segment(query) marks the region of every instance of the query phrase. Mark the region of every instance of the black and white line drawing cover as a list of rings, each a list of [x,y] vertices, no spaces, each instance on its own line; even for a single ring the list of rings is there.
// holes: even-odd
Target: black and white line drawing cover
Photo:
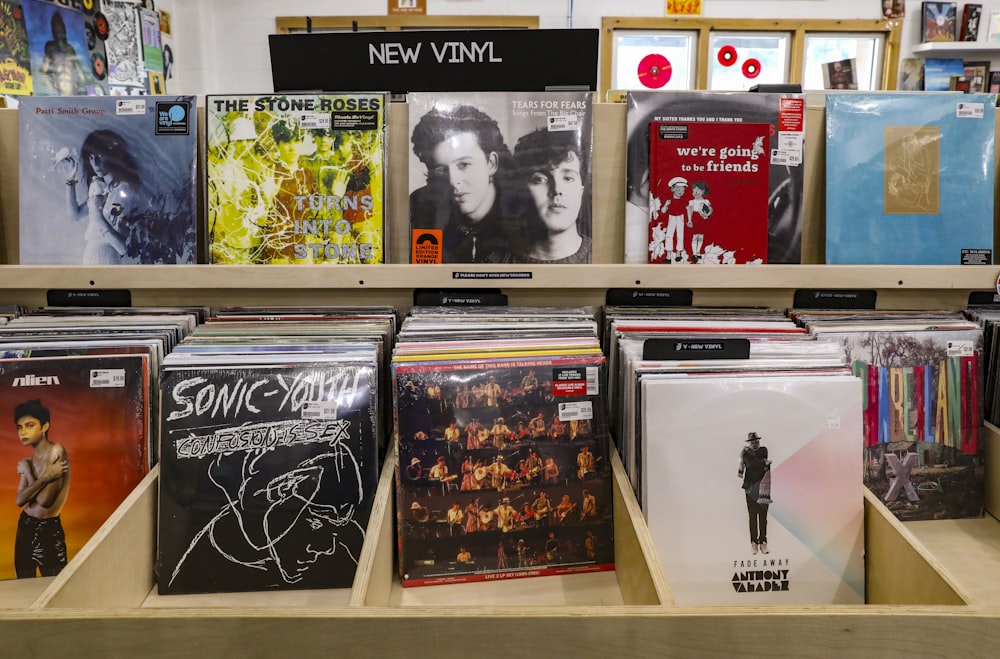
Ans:
[[[376,487],[376,380],[373,366],[312,363],[278,365],[171,368],[162,377],[161,461],[157,574],[159,594],[351,587]]]
[[[20,135],[20,264],[96,265],[101,264],[194,263],[196,259],[196,105],[194,96],[167,97],[25,97],[19,111]]]
[[[409,167],[411,263],[588,263],[592,262],[591,170],[593,93],[589,92],[462,93],[409,93]]]
[[[104,43],[107,56],[108,74],[107,82],[112,95],[140,95],[145,93],[147,76],[144,64],[138,9],[133,3],[110,0],[104,0],[102,8],[109,25],[108,37]]]

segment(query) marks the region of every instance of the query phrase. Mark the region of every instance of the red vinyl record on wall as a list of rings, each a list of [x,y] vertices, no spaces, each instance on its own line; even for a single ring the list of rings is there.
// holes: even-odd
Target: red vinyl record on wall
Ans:
[[[728,45],[720,47],[717,57],[720,64],[727,67],[732,65],[737,62],[738,56],[735,47]]]
[[[668,59],[661,54],[654,53],[646,56],[641,59],[638,66],[637,72],[640,83],[647,88],[656,89],[661,88],[670,80],[672,73],[672,67]]]

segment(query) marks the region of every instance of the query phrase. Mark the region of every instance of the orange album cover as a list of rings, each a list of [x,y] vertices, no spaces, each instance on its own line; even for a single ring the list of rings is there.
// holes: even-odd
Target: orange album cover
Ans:
[[[0,579],[57,575],[149,471],[149,371],[147,355],[115,355],[0,359],[0,412],[6,420],[0,444],[0,498],[5,504],[0,509]]]

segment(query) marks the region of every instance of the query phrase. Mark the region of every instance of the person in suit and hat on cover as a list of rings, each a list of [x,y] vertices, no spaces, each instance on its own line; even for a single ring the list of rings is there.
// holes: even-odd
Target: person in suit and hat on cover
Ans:
[[[770,501],[770,463],[767,448],[760,445],[761,438],[756,432],[750,431],[740,455],[740,464],[738,474],[741,478],[746,500],[752,553],[768,554],[767,539],[767,515]]]

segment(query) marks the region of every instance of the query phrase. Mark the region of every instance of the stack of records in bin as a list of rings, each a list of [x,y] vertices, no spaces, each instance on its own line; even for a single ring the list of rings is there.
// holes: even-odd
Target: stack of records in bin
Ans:
[[[860,382],[863,395],[864,483],[902,521],[978,517],[983,513],[984,497],[982,424],[983,420],[983,330],[974,322],[965,320],[960,312],[874,312],[847,314],[840,312],[795,312],[796,319],[818,337],[838,342]]]
[[[614,568],[611,455],[605,404],[605,361],[597,341],[597,326],[592,309],[489,307],[470,309],[416,307],[403,324],[393,359],[397,464],[397,497],[400,574],[404,586],[414,586],[603,571]]]
[[[983,332],[983,357],[982,361],[984,374],[983,389],[984,404],[983,413],[984,419],[995,425],[1000,421],[1000,395],[998,395],[998,376],[1000,368],[997,363],[997,358],[1000,352],[997,345],[1000,338],[997,331],[1000,318],[1000,308],[994,305],[985,306],[981,305],[971,305],[965,311],[965,315],[979,324]]]
[[[634,397],[635,387],[629,372],[642,360],[644,340],[695,337],[730,339],[753,343],[753,355],[780,356],[789,349],[781,347],[791,342],[798,346],[807,333],[775,310],[709,309],[689,307],[653,308],[607,306],[604,315],[604,339],[612,377],[609,383],[609,399],[612,421],[612,429],[623,463],[641,503],[642,497],[641,445],[638,441],[642,431],[635,413],[638,402]],[[698,358],[708,360],[716,368],[721,355],[716,351]],[[802,348],[791,347],[795,354]]]
[[[353,582],[375,494],[382,437],[383,357],[391,343],[396,316],[389,307],[307,308],[225,309],[200,327],[165,360],[162,378],[161,459],[157,572],[159,594],[292,589],[349,588]]]
[[[664,310],[608,309],[609,341],[617,358],[619,378],[615,407],[621,410],[617,427],[653,541],[678,604],[758,604],[859,603],[864,601],[862,481],[857,457],[861,441],[861,390],[836,347],[808,337],[777,312],[687,309]]]
[[[6,515],[0,525],[0,533],[14,541],[0,549],[0,578],[51,576],[60,572],[149,471],[158,454],[155,430],[157,373],[164,355],[197,323],[198,315],[183,309],[100,309],[47,308],[12,319],[0,328],[0,396],[17,429],[20,445],[6,442],[0,452],[5,463],[18,466],[0,488],[5,498],[18,503],[21,518]]]

